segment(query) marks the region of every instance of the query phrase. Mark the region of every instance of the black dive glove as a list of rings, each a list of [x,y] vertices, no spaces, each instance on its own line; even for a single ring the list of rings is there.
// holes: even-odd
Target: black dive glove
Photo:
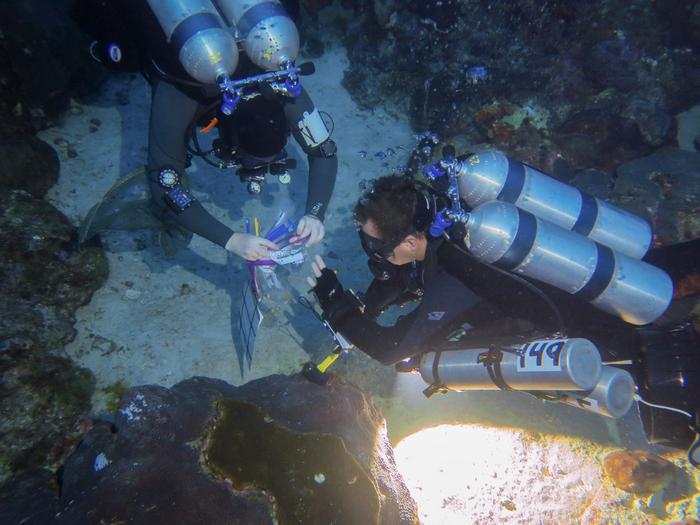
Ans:
[[[312,289],[323,311],[323,319],[327,321],[333,326],[339,322],[344,316],[354,310],[361,313],[363,305],[351,290],[345,291],[337,278],[335,272],[325,267],[321,272],[321,277],[318,278],[316,286]]]

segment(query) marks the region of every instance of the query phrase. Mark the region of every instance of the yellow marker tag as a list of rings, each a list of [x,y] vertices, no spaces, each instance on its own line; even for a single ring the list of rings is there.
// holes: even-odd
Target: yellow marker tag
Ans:
[[[259,222],[257,218],[258,217],[254,218],[254,227],[255,235],[258,236],[259,236]]]
[[[480,163],[480,159],[478,155],[472,155],[469,159],[469,163],[472,165],[476,165]]]
[[[337,360],[340,355],[339,353],[333,353],[327,357],[319,364],[317,368],[322,372],[324,372]]]
[[[210,63],[214,64],[218,63],[222,61],[222,55],[221,51],[212,51],[209,56]]]

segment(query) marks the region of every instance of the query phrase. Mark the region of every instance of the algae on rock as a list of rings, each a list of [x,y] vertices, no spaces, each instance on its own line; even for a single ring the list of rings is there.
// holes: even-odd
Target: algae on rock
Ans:
[[[341,438],[330,434],[293,432],[276,423],[253,404],[230,400],[222,400],[217,403],[221,417],[210,435],[206,455],[208,464],[213,471],[230,480],[235,488],[241,490],[252,487],[262,489],[272,495],[276,503],[277,520],[281,523],[303,523],[370,524],[379,522],[379,503],[375,485],[363,468],[347,450]]]

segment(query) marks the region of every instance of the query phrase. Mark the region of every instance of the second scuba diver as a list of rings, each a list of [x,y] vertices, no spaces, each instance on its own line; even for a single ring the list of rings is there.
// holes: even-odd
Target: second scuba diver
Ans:
[[[152,95],[146,173],[155,215],[176,232],[184,230],[201,236],[248,260],[266,259],[268,250],[278,248],[272,241],[250,233],[237,233],[210,214],[194,196],[186,179],[186,170],[193,155],[198,155],[217,167],[235,169],[252,193],[258,192],[266,174],[279,177],[281,182],[288,182],[286,144],[291,133],[307,156],[309,171],[305,211],[296,228],[296,239],[306,238],[306,246],[320,242],[325,234],[323,221],[334,186],[337,170],[336,146],[323,119],[299,81],[298,75],[309,73],[293,65],[300,45],[296,27],[279,2],[229,0],[177,2],[135,1],[103,2],[84,2],[94,14],[96,5],[111,29],[92,32],[98,39],[92,44],[91,53],[107,66],[116,69],[136,63],[151,85]],[[198,126],[219,131],[210,151],[202,151],[195,131]]]
[[[551,285],[515,277],[491,264],[482,264],[464,246],[464,231],[436,236],[431,233],[446,199],[422,183],[405,176],[390,175],[376,180],[372,189],[360,198],[354,210],[360,240],[375,278],[361,298],[343,288],[335,273],[317,256],[308,280],[323,312],[323,319],[332,329],[359,349],[385,365],[396,364],[398,371],[420,370],[425,380],[439,382],[439,354],[449,354],[450,349],[470,347],[491,348],[498,345],[559,337],[588,339],[597,347],[604,361],[629,361],[638,390],[647,400],[676,408],[670,410],[651,410],[640,405],[644,426],[650,441],[686,449],[690,446],[692,461],[698,462],[699,388],[700,337],[683,312],[682,319],[666,316],[657,323],[637,327]],[[413,300],[419,304],[392,326],[378,325],[377,318],[390,304],[402,305]],[[496,369],[485,362],[478,367],[487,370],[497,388],[510,389]],[[421,356],[433,355],[425,372]],[[465,363],[467,375],[476,365]],[[653,249],[648,257],[658,262]],[[444,358],[445,366],[455,365]]]

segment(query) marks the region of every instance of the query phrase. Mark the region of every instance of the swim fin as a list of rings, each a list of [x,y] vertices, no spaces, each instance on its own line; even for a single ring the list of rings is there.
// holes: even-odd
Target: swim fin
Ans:
[[[189,231],[176,224],[166,222],[157,217],[153,212],[150,190],[144,168],[139,168],[117,182],[94,207],[90,210],[78,229],[78,240],[82,244],[101,232],[108,230],[132,231],[142,229],[148,229],[157,231],[160,244],[165,254],[171,256],[188,246],[193,234]]]

